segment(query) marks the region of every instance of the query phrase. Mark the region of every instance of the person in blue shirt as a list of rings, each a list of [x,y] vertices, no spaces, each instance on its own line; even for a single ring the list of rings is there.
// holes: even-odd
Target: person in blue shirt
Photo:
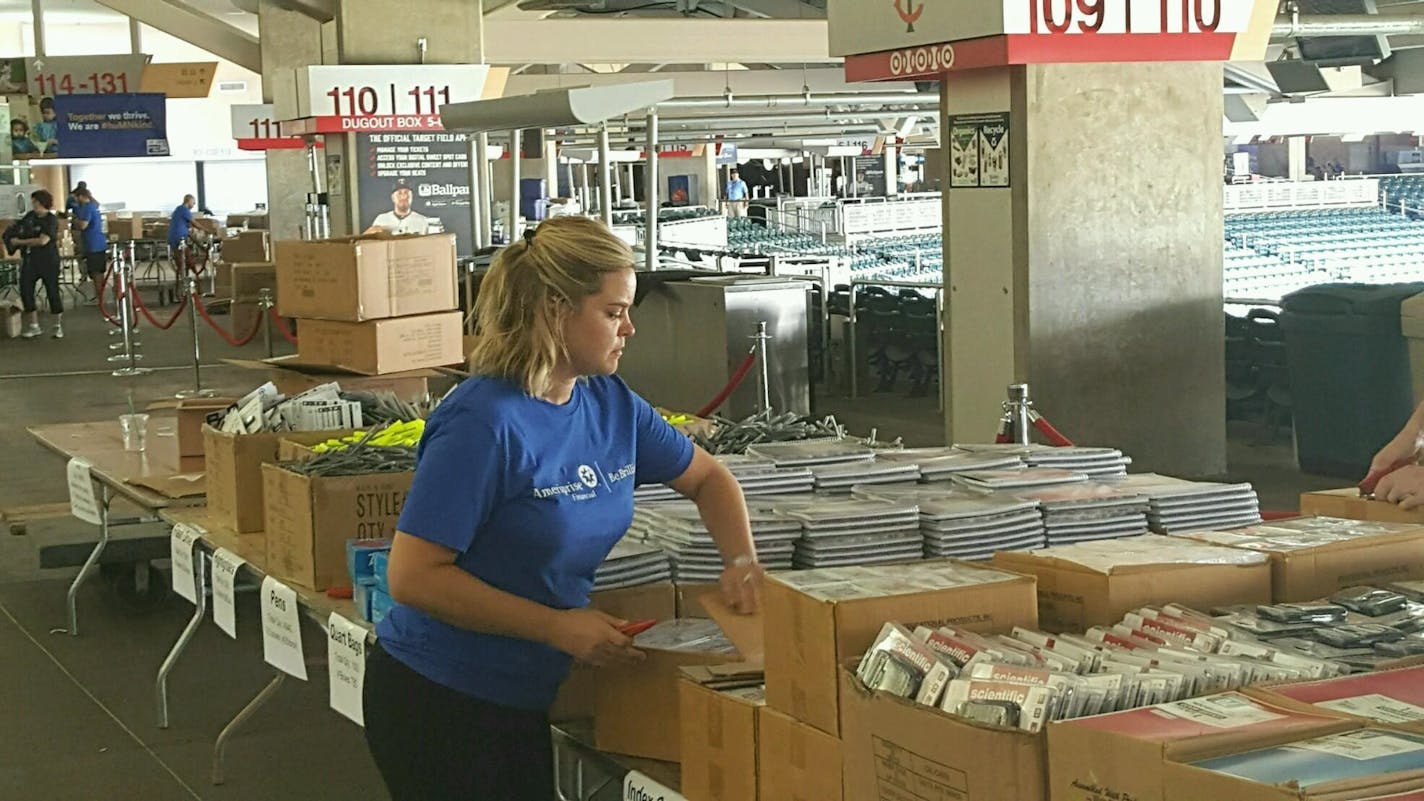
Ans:
[[[12,155],[19,156],[23,155],[27,157],[39,153],[39,148],[31,137],[28,122],[22,119],[13,119],[10,124],[11,130]]]
[[[58,154],[58,126],[53,98],[46,97],[41,99],[39,106],[42,120],[35,125],[35,137],[38,142],[43,153],[53,156]]]
[[[197,202],[195,197],[190,194],[184,196],[183,202],[174,211],[171,215],[167,243],[169,247],[171,261],[180,277],[185,274],[185,270],[192,269],[195,261],[190,242],[187,265],[179,268],[180,246],[189,239],[193,223],[193,210],[196,206]]]
[[[635,485],[664,482],[694,501],[724,560],[721,587],[727,604],[748,615],[758,609],[761,577],[741,489],[726,468],[683,436],[615,375],[623,349],[635,331],[630,317],[636,283],[633,252],[600,222],[576,216],[547,220],[499,253],[482,284],[477,303],[478,341],[470,357],[473,376],[451,393],[428,420],[388,561],[388,583],[395,605],[377,628],[378,643],[368,651],[364,690],[364,719],[367,742],[394,801],[548,801],[555,796],[548,712],[572,662],[613,667],[641,660],[623,621],[587,608],[596,570],[631,525]]]
[[[733,217],[746,217],[747,211],[749,190],[745,181],[740,178],[738,170],[732,169],[730,173],[725,192],[729,215]]]
[[[102,292],[102,282],[108,266],[107,239],[103,229],[103,222],[99,204],[82,181],[74,191],[73,197],[75,205],[71,215],[72,226],[80,233],[85,270],[94,286],[96,303]]]

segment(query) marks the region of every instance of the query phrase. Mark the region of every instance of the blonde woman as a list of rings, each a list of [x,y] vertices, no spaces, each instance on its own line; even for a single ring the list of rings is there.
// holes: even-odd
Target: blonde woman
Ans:
[[[665,423],[652,407],[614,376],[626,341],[633,335],[634,261],[630,248],[596,220],[564,217],[547,221],[499,254],[482,285],[477,305],[480,340],[470,359],[475,376],[457,389],[429,420],[389,561],[389,587],[397,604],[378,628],[379,643],[369,657],[365,682],[365,723],[368,743],[394,800],[549,801],[555,794],[547,711],[573,660],[604,667],[640,660],[622,621],[586,608],[596,569],[630,525],[635,484],[666,482],[695,502],[727,565],[721,577],[725,601],[745,614],[757,611],[760,574],[741,490],[726,468]]]

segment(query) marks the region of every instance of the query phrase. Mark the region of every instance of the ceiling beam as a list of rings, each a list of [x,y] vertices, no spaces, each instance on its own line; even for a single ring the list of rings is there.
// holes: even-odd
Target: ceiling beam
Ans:
[[[257,37],[183,3],[170,0],[98,0],[104,6],[249,70],[260,74],[262,69],[259,41]]]
[[[559,18],[532,20],[490,18],[486,20],[487,59],[491,64],[558,63],[654,63],[673,64],[722,62],[745,63],[827,63],[837,61],[830,56],[827,24],[824,19],[703,19],[694,17],[674,19],[631,18]]]

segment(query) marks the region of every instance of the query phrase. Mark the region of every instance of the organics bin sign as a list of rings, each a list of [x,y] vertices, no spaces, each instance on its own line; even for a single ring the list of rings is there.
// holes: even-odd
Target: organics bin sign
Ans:
[[[66,158],[141,157],[163,157],[171,155],[166,132],[166,96],[162,94],[133,93],[129,94],[86,94],[59,95],[54,98],[60,152]]]

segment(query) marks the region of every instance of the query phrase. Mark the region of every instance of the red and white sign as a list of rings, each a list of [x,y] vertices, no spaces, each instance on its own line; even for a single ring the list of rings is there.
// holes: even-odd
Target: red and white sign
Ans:
[[[1264,56],[1277,6],[1275,0],[1002,0],[1002,33],[985,36],[979,28],[963,36],[943,14],[936,15],[943,42],[923,43],[927,30],[901,0],[885,0],[883,10],[908,46],[845,56],[848,81],[907,80],[930,78],[957,71],[1022,64],[1258,60]],[[922,14],[927,4],[950,7],[967,0],[921,0],[914,8]],[[874,39],[877,44],[888,41],[883,29]],[[862,5],[852,13],[863,16],[870,10]]]
[[[330,134],[371,132],[442,131],[439,108],[447,104],[475,101],[502,94],[503,79],[490,80],[496,70],[484,65],[320,65],[300,69],[298,78],[298,121],[282,121],[281,130],[284,134]]]
[[[297,137],[281,136],[272,104],[241,104],[231,106],[231,120],[232,136],[237,142],[237,149],[247,151],[261,151],[283,149],[300,149],[304,147],[304,141]]]
[[[133,93],[141,91],[144,69],[149,57],[141,54],[117,54],[113,55],[89,56],[39,57],[30,59],[26,65],[29,91],[33,97],[51,97],[56,95]]]

